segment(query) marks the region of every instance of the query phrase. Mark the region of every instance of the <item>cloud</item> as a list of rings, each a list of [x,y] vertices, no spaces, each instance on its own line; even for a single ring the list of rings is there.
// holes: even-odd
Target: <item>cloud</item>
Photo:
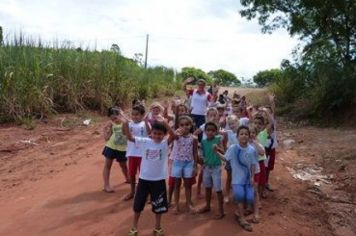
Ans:
[[[278,31],[271,35],[264,35],[260,33],[260,26],[254,21],[248,21],[240,17],[238,11],[240,7],[239,1],[229,0],[193,0],[168,1],[160,0],[139,0],[135,1],[123,0],[118,1],[100,0],[87,1],[81,0],[76,1],[64,0],[43,1],[37,0],[3,0],[0,4],[0,21],[6,33],[21,30],[30,35],[36,36],[40,35],[44,40],[61,40],[68,39],[79,45],[94,47],[98,49],[109,49],[112,43],[117,43],[125,56],[132,57],[136,53],[145,53],[145,35],[150,34],[148,65],[163,65],[179,69],[185,66],[195,66],[207,71],[221,68],[231,71],[238,76],[251,77],[260,70],[278,67],[283,58],[288,58],[292,49],[296,44],[296,40],[290,38],[286,32]]]

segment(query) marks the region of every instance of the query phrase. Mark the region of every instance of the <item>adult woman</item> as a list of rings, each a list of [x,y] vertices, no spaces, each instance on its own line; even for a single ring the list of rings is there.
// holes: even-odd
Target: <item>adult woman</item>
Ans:
[[[200,127],[201,125],[205,123],[205,114],[210,102],[213,101],[213,97],[209,92],[205,90],[206,83],[203,79],[199,79],[197,82],[197,89],[192,90],[190,91],[191,97],[191,116],[194,122],[196,127]],[[185,82],[184,85],[184,89],[186,89],[186,85],[192,81],[189,77]]]

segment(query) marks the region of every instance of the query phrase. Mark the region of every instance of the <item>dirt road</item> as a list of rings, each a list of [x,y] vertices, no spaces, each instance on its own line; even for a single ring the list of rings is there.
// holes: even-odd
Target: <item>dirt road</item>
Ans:
[[[129,191],[129,185],[125,184],[118,165],[114,166],[111,179],[116,192],[111,194],[102,192],[102,176],[103,158],[101,154],[104,142],[101,136],[104,119],[94,114],[86,114],[85,116],[61,115],[52,119],[46,124],[39,122],[34,130],[26,130],[20,127],[10,126],[0,127],[0,235],[37,235],[113,235],[122,236],[127,234],[132,222],[132,201],[128,202],[122,201],[123,196]],[[288,123],[280,121],[279,129],[280,145],[276,167],[272,175],[272,184],[275,189],[262,204],[261,224],[254,225],[253,233],[243,232],[233,218],[234,204],[226,204],[226,217],[222,220],[217,221],[213,219],[216,208],[216,197],[213,201],[213,211],[205,215],[191,215],[184,213],[177,216],[169,212],[163,217],[163,226],[167,234],[172,236],[185,235],[191,236],[202,235],[206,236],[227,235],[269,235],[273,236],[292,235],[355,235],[355,153],[355,148],[349,144],[356,143],[356,130],[348,131],[329,129],[319,129],[311,127],[290,127]],[[323,169],[322,174],[334,173],[333,178],[326,178],[322,184],[295,179],[292,175],[311,166],[321,167],[326,164],[330,167]],[[140,222],[140,235],[152,235],[153,217],[148,204]],[[90,115],[93,119],[89,126],[81,125],[82,120]],[[282,142],[289,139],[288,148],[283,148]],[[198,207],[205,201],[194,198]],[[338,155],[337,160],[333,159],[334,155]],[[337,148],[330,149],[330,145]]]

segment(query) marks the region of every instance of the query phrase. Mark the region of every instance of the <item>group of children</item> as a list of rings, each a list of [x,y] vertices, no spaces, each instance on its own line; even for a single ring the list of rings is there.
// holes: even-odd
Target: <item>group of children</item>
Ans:
[[[217,195],[218,205],[218,211],[215,218],[220,220],[225,216],[224,209],[224,203],[230,202],[232,198],[237,204],[235,215],[237,221],[246,231],[252,231],[252,227],[245,217],[248,213],[253,213],[252,223],[259,223],[259,215],[260,199],[266,197],[266,190],[273,191],[268,182],[270,172],[274,166],[276,141],[275,128],[275,121],[273,115],[274,106],[266,107],[247,106],[246,100],[234,95],[232,99],[228,99],[228,94],[224,92],[225,101],[215,98],[206,110],[205,123],[197,127],[190,115],[189,104],[177,97],[169,105],[166,101],[162,104],[156,102],[151,105],[147,114],[143,103],[134,100],[130,118],[126,116],[120,108],[115,107],[109,108],[108,115],[111,119],[104,129],[104,135],[106,142],[103,152],[105,163],[103,172],[104,186],[104,192],[114,192],[109,183],[110,170],[114,159],[118,161],[127,182],[131,185],[130,192],[125,196],[124,200],[134,199],[133,207],[134,215],[133,225],[128,235],[138,235],[137,227],[140,215],[147,203],[151,204],[155,219],[154,235],[158,236],[165,235],[161,226],[161,218],[171,205],[175,214],[180,213],[180,193],[182,182],[185,190],[185,201],[187,211],[193,214],[202,214],[211,211],[211,201],[213,188]],[[205,205],[200,209],[195,208],[192,199],[192,186],[197,183],[197,196],[202,197],[201,184],[205,189]],[[223,189],[222,178],[224,169],[226,173],[226,183]],[[166,179],[168,179],[168,194],[166,188]],[[137,172],[139,172],[138,184],[136,178]],[[173,113],[169,114],[169,106]],[[171,202],[174,196],[174,204]]]

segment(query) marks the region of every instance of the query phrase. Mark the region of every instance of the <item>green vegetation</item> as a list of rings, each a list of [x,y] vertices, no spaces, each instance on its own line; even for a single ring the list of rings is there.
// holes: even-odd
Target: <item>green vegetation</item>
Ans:
[[[294,1],[284,0],[278,1],[268,0],[264,1],[252,0],[240,0],[244,9],[239,13],[248,19],[257,18],[264,32],[270,33],[277,28],[285,28],[293,36],[298,36],[302,43],[294,53],[294,62],[284,60],[281,66],[282,76],[275,80],[271,88],[276,93],[279,104],[283,111],[290,111],[297,116],[323,118],[327,115],[334,117],[354,108],[356,103],[356,0],[345,0],[335,1],[331,0],[317,1],[298,0]]]
[[[241,81],[232,73],[224,70],[222,69],[220,69],[215,71],[211,71],[207,74],[209,75],[213,78],[216,83],[222,86],[239,86],[241,85]]]
[[[144,69],[133,60],[120,56],[118,47],[114,47],[109,51],[95,51],[75,49],[65,44],[50,47],[37,40],[37,41],[20,34],[9,40],[5,39],[0,49],[0,122],[13,121],[25,121],[36,116],[42,116],[58,112],[75,112],[85,109],[91,109],[105,112],[107,106],[129,104],[133,97],[143,98],[172,95],[177,88],[177,84],[173,81],[174,70],[163,67],[157,67]]]
[[[253,78],[254,83],[258,84],[257,85],[257,86],[262,87],[269,85],[273,82],[274,82],[281,78],[282,74],[282,71],[279,69],[269,69],[271,70],[266,70],[258,72]]]
[[[183,78],[184,79],[189,78],[187,77],[192,77],[196,79],[196,80],[201,79],[203,79],[209,83],[212,82],[212,78],[205,72],[201,69],[193,67],[184,67],[181,72],[179,76]]]

